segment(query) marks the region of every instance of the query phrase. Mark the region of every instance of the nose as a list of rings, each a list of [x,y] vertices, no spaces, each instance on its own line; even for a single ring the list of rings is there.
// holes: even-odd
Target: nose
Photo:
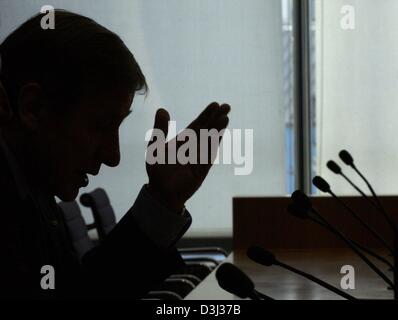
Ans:
[[[106,165],[110,167],[115,167],[119,165],[120,161],[120,153],[119,138],[118,134],[115,134],[111,136],[110,135],[109,139],[105,139],[108,141],[104,141],[103,148],[103,154],[102,158],[103,160],[102,162]]]

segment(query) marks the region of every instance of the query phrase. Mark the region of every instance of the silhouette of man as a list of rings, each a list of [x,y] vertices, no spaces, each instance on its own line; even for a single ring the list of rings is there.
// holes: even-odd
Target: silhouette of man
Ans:
[[[141,190],[134,204],[103,242],[85,255],[80,264],[71,247],[62,217],[57,208],[55,195],[64,201],[74,201],[80,188],[88,184],[88,174],[96,176],[102,164],[113,167],[118,166],[120,159],[118,130],[122,120],[128,116],[135,92],[147,90],[145,78],[133,56],[119,37],[90,19],[67,11],[55,10],[55,29],[43,30],[40,26],[41,14],[30,19],[8,36],[0,46],[2,65],[0,76],[0,212],[1,216],[0,249],[2,253],[2,262],[0,266],[0,296],[7,298],[117,298],[141,298],[158,283],[184,265],[174,245],[189,227],[192,218],[183,205],[200,187],[212,164],[155,164],[146,166],[149,181]],[[227,126],[230,106],[211,103],[189,127],[197,132],[202,128],[222,130]],[[43,275],[40,271],[43,265],[52,265],[55,271],[55,289],[43,290],[39,283]],[[165,109],[159,109],[156,114],[154,127],[167,133],[169,115]]]

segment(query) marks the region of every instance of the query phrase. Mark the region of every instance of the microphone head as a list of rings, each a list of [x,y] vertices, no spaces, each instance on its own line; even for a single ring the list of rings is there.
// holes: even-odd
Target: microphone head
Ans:
[[[254,285],[251,279],[242,271],[231,263],[223,263],[216,271],[215,275],[217,280],[220,287],[228,292],[233,294],[241,298],[247,298],[251,296],[254,290]]]
[[[309,216],[309,208],[306,208],[302,206],[297,203],[290,203],[288,206],[287,211],[294,216],[300,219],[307,219]]]
[[[332,160],[331,160],[327,162],[327,166],[330,170],[336,174],[341,174],[342,172],[341,168],[337,163]]]
[[[320,190],[327,193],[331,191],[330,186],[323,178],[319,176],[315,176],[312,181],[314,185],[315,186]]]
[[[308,196],[303,192],[301,190],[297,190],[292,193],[291,198],[292,199],[294,203],[296,203],[300,206],[308,209],[312,208],[312,203]]]
[[[276,263],[276,259],[274,254],[258,246],[250,246],[247,251],[247,255],[250,259],[259,264],[267,266],[271,266]]]
[[[339,153],[339,156],[340,158],[346,165],[351,166],[355,163],[354,162],[353,158],[349,152],[345,150],[341,150]]]

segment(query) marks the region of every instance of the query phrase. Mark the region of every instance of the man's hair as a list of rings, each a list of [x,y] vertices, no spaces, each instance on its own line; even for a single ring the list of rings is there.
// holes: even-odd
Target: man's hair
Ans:
[[[146,92],[148,89],[145,78],[133,55],[117,35],[89,18],[63,10],[55,10],[55,28],[43,30],[41,26],[41,20],[45,14],[39,14],[31,18],[9,35],[0,46],[1,67],[0,79],[8,95],[11,106],[15,111],[18,94],[23,85],[30,82],[36,82],[40,84],[47,95],[60,109],[65,111],[84,97],[111,89],[119,88],[128,90],[133,94],[138,91]]]

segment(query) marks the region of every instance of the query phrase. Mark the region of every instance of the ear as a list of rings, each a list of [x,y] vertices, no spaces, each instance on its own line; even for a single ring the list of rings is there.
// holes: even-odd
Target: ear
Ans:
[[[7,94],[1,82],[0,83],[0,124],[6,123],[11,117],[12,115],[12,110],[11,110]]]
[[[41,115],[42,115],[45,108],[45,96],[42,88],[39,84],[35,83],[27,83],[20,89],[17,101],[17,109],[18,115],[22,125],[29,130],[34,130],[38,127],[40,120]]]

